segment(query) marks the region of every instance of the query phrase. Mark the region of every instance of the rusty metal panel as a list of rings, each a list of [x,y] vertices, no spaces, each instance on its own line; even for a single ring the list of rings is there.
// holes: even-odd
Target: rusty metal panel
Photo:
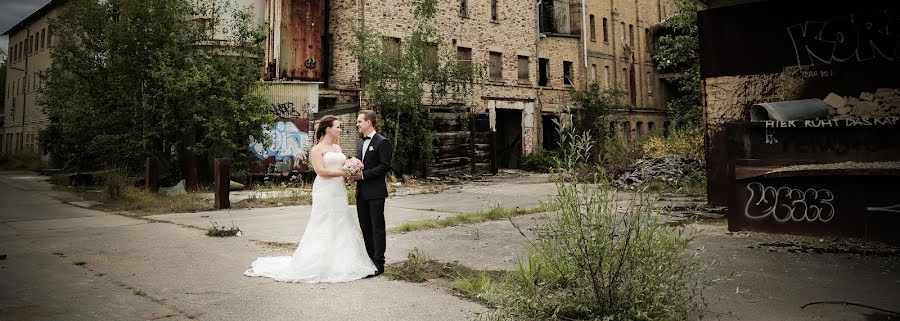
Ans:
[[[291,80],[321,81],[323,77],[324,66],[323,59],[322,40],[325,32],[324,27],[325,22],[324,18],[325,0],[282,0],[281,19],[280,73],[281,77]]]

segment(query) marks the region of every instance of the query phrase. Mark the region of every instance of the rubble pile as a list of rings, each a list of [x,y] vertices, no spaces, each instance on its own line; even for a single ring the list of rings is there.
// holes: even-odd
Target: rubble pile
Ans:
[[[705,175],[705,166],[699,161],[692,158],[680,156],[665,156],[663,157],[639,160],[627,168],[612,181],[613,185],[620,188],[632,189],[640,186],[649,181],[662,181],[674,186],[678,185],[685,180],[696,179]]]
[[[844,97],[831,92],[824,100],[828,106],[830,118],[837,119],[862,118],[865,117],[883,117],[900,115],[900,89],[880,88],[873,93],[863,92],[857,97],[848,96]]]

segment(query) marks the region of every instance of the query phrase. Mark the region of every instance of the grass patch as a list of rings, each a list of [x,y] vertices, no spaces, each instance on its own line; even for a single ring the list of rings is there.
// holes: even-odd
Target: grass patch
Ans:
[[[222,226],[217,225],[216,222],[212,222],[210,227],[207,230],[206,235],[212,237],[228,237],[239,236],[241,231],[240,229],[232,224],[231,228],[226,228],[224,225]]]
[[[214,201],[206,199],[195,193],[173,196],[154,194],[137,187],[126,185],[117,192],[115,196],[110,194],[109,187],[104,191],[93,189],[76,188],[74,192],[84,199],[100,203],[95,208],[108,211],[126,211],[144,215],[149,215],[167,213],[177,213],[207,211],[215,210]]]
[[[693,180],[685,181],[677,186],[673,186],[663,181],[653,180],[644,184],[639,188],[645,192],[659,194],[672,194],[689,196],[700,197],[706,196],[707,188],[705,179],[691,179]]]
[[[478,271],[456,263],[447,263],[439,262],[430,258],[417,248],[415,248],[409,252],[405,261],[388,264],[385,271],[385,276],[392,280],[398,280],[415,283],[423,283],[429,280],[442,279],[449,280],[453,291],[461,297],[489,305],[496,301],[492,296],[497,293],[494,289],[502,283],[509,273],[500,271]]]
[[[402,233],[419,230],[440,228],[465,224],[479,223],[483,222],[499,220],[517,216],[546,212],[556,210],[557,206],[550,204],[542,204],[539,206],[531,208],[506,208],[499,204],[495,204],[490,210],[471,213],[466,213],[435,219],[411,221],[389,229],[388,233]]]
[[[292,191],[290,195],[271,197],[264,198],[255,196],[232,204],[232,208],[262,208],[288,206],[309,205],[312,203],[311,194],[297,191]]]
[[[45,167],[43,160],[40,154],[32,153],[26,153],[24,154],[11,154],[13,155],[6,154],[0,155],[0,170],[15,170],[38,171],[44,169]]]

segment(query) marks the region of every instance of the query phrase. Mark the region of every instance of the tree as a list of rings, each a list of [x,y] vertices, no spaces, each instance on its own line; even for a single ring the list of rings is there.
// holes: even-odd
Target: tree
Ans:
[[[697,14],[697,7],[694,1],[688,0],[675,0],[678,7],[678,12],[665,20],[665,27],[668,32],[659,39],[659,49],[653,58],[658,70],[663,73],[670,73],[674,75],[664,80],[674,89],[673,96],[667,103],[671,124],[677,128],[696,128],[700,126],[702,119],[700,84],[698,61],[699,44],[698,39]]]
[[[255,94],[260,79],[263,29],[253,23],[251,14],[214,1],[170,0],[74,0],[50,23],[58,40],[53,43],[52,59],[41,101],[52,124],[40,134],[45,151],[67,168],[89,169],[112,165],[139,171],[147,155],[158,155],[166,167],[177,171],[176,150],[181,150],[181,157],[192,156],[228,157],[246,149],[249,134],[261,138],[261,125],[268,120],[265,101]]]
[[[380,131],[394,143],[394,169],[400,173],[409,173],[421,170],[430,163],[435,138],[429,116],[429,105],[456,106],[461,112],[473,88],[482,77],[484,65],[460,61],[450,52],[440,52],[443,44],[434,26],[437,0],[409,0],[416,20],[416,27],[410,36],[398,43],[363,27],[356,29],[356,42],[351,46],[351,50],[360,67],[360,75],[363,82],[363,96],[380,115]]]

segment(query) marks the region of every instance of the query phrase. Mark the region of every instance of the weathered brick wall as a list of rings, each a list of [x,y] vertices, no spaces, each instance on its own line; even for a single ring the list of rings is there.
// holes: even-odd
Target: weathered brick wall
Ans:
[[[2,145],[0,153],[8,152],[13,153],[21,141],[21,148],[28,152],[35,152],[39,151],[38,138],[38,132],[49,124],[49,120],[43,112],[43,106],[39,104],[40,95],[39,91],[43,84],[40,75],[48,70],[51,64],[51,47],[56,41],[49,41],[50,35],[47,30],[50,18],[56,16],[60,9],[57,8],[27,25],[31,32],[30,35],[24,28],[9,35],[9,47],[4,50],[10,54],[17,44],[27,49],[29,35],[33,38],[30,52],[26,50],[13,61],[12,55],[8,56],[10,68],[5,70],[7,83],[1,84],[7,88],[7,95],[3,109],[6,120],[2,135]],[[22,71],[11,68],[27,70],[27,75]],[[44,42],[41,46],[41,34],[44,38]],[[24,131],[23,128],[23,110],[24,112]]]

